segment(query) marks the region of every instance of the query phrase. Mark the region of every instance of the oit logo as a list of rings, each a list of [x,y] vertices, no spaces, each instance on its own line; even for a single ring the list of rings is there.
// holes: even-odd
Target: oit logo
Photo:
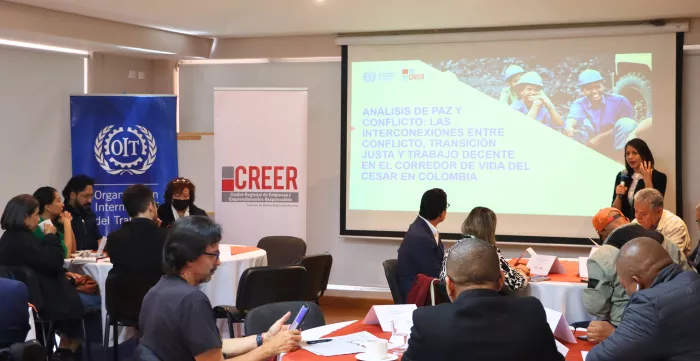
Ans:
[[[363,74],[363,80],[367,83],[371,83],[375,81],[377,77],[377,75],[375,72],[371,71],[368,71]]]
[[[125,131],[123,127],[115,128],[113,124],[102,129],[95,140],[94,149],[95,157],[101,168],[110,174],[116,175],[131,174],[137,175],[145,173],[153,164],[156,158],[157,148],[155,139],[149,130],[142,126],[127,127]]]

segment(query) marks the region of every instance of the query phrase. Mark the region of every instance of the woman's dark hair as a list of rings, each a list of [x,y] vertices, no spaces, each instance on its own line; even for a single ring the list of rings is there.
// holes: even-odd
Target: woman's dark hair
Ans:
[[[7,204],[0,219],[0,227],[4,230],[26,230],[27,228],[25,223],[25,219],[30,216],[32,216],[39,206],[39,202],[31,195],[27,194],[22,194],[12,198]]]
[[[39,203],[39,214],[44,212],[46,206],[52,204],[55,198],[54,196],[57,191],[51,187],[46,186],[40,188],[35,191],[33,195]]]
[[[626,153],[627,147],[631,147],[635,149],[639,154],[643,162],[651,162],[651,165],[654,166],[654,158],[651,151],[646,142],[638,138],[634,138],[626,143],[624,150],[625,152],[625,167],[630,177],[634,172],[628,163]]]
[[[222,237],[222,228],[207,216],[191,216],[182,218],[174,222],[167,237],[163,252],[163,260],[164,272],[169,275],[179,275],[188,262],[193,261],[205,253],[206,247],[219,243]]]
[[[166,186],[164,197],[165,202],[172,203],[173,195],[180,193],[185,189],[189,189],[190,197],[190,201],[193,205],[195,198],[195,187],[193,183],[188,179],[182,177],[178,177],[178,178],[171,180]]]
[[[465,235],[470,235],[487,242],[496,247],[496,241],[495,237],[497,221],[496,214],[491,209],[484,207],[475,207],[469,214],[463,223],[461,231]]]
[[[447,196],[443,189],[435,188],[429,190],[424,193],[422,197],[420,206],[419,215],[425,219],[431,221],[437,219],[447,208]]]
[[[79,193],[85,190],[89,186],[94,186],[95,183],[94,180],[86,175],[78,175],[71,178],[66,185],[62,192],[62,194],[65,200],[68,201],[70,200],[70,193]]]

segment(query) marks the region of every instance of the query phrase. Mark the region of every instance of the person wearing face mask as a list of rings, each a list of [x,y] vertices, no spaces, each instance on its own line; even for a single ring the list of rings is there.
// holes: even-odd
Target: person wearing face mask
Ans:
[[[167,184],[164,197],[165,201],[158,209],[158,216],[162,223],[162,227],[171,227],[172,223],[178,219],[184,217],[198,215],[207,216],[206,212],[194,205],[195,195],[195,185],[188,179],[180,177],[171,181]]]
[[[645,238],[635,238],[621,248],[616,264],[620,281],[630,299],[619,327],[606,339],[592,349],[587,356],[586,361],[614,361],[675,360],[700,360],[700,344],[694,331],[696,326],[700,321],[700,276],[692,271],[685,271],[676,264],[656,240]]]
[[[116,275],[124,279],[131,279],[130,287],[119,290],[120,300],[123,304],[122,308],[126,314],[120,316],[134,320],[138,320],[142,300],[148,290],[157,283],[163,274],[162,265],[162,254],[168,230],[160,227],[153,192],[150,188],[142,184],[137,184],[128,187],[123,193],[122,202],[131,220],[123,223],[121,228],[109,234],[105,249],[109,255],[113,268],[109,271],[109,276]]]
[[[91,209],[92,200],[94,192],[94,180],[86,175],[77,175],[69,180],[62,192],[64,198],[65,210],[71,214],[72,218],[71,222],[77,250],[97,250],[99,246],[99,241],[102,237],[97,224],[97,218],[95,214]]]
[[[70,213],[64,210],[64,204],[59,193],[53,187],[40,187],[33,195],[39,202],[39,224],[48,220],[57,228],[57,236],[58,236],[64,251],[64,257],[68,258],[76,251],[75,238],[72,228],[72,217]],[[36,237],[40,239],[44,239],[44,234],[41,228],[37,227],[33,232]]]

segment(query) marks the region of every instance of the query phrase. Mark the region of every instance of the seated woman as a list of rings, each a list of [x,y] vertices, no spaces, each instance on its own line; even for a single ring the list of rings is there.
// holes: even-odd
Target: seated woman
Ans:
[[[505,276],[505,285],[512,291],[525,288],[528,282],[529,269],[523,265],[519,265],[514,268],[505,260],[500,251],[496,246],[496,241],[495,236],[497,220],[495,213],[487,207],[475,207],[469,214],[462,226],[462,232],[466,237],[456,243],[458,243],[469,238],[475,238],[483,240],[489,243],[497,250],[499,257],[501,269]],[[451,250],[447,250],[444,257],[440,279],[444,281],[446,274],[446,261],[450,251]]]
[[[64,204],[59,193],[53,187],[41,187],[35,191],[33,195],[39,203],[39,225],[46,220],[50,220],[57,229],[56,235],[57,235],[64,251],[64,258],[70,258],[70,255],[75,252],[76,248],[75,241],[75,236],[72,229],[72,216],[70,212],[64,211]],[[39,226],[32,233],[39,239],[44,239],[44,233]]]
[[[188,179],[180,177],[171,181],[167,184],[164,196],[166,202],[158,207],[158,217],[162,222],[161,227],[171,227],[172,223],[178,219],[184,217],[198,215],[207,216],[206,212],[194,205],[195,195],[195,185]]]
[[[64,267],[64,251],[57,236],[55,227],[48,224],[43,228],[44,240],[39,240],[31,233],[37,228],[39,221],[39,202],[31,195],[24,194],[12,198],[7,204],[0,219],[0,226],[5,231],[0,240],[0,265],[11,267],[28,267],[34,271],[39,284],[44,302],[44,307],[40,310],[39,314],[43,319],[60,321],[53,322],[61,336],[61,342],[54,358],[60,360],[73,360],[75,352],[80,345],[83,334],[81,318],[86,310],[84,304],[99,304],[99,296],[79,294],[68,279]]]

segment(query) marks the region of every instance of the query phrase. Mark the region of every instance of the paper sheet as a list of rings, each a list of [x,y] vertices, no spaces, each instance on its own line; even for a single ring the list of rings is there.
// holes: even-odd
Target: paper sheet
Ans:
[[[565,358],[569,351],[569,349],[557,340],[555,340],[555,342],[558,352],[563,355]]]
[[[563,266],[556,256],[550,255],[536,255],[531,258],[527,265],[532,275],[540,275],[545,276],[551,273],[559,273],[557,274],[565,273],[565,270]]]
[[[569,327],[567,322],[565,318],[562,313],[545,307],[547,321],[555,337],[569,343],[577,343],[577,341]]]
[[[365,349],[364,344],[369,341],[381,339],[363,330],[362,332],[331,338],[333,341],[309,345],[305,342],[300,343],[301,348],[320,356],[334,356],[359,353],[364,352]]]
[[[376,305],[372,307],[364,319],[362,324],[379,324],[384,332],[392,332],[392,321],[398,317],[401,316],[402,321],[406,316],[402,316],[400,315],[408,313],[412,315],[412,312],[418,307],[414,304],[407,304],[403,305]]]
[[[588,274],[587,265],[588,257],[578,257],[578,265],[579,275],[581,278],[588,279]]]
[[[582,357],[583,361],[585,361],[587,357],[588,353],[587,351],[581,351],[582,355]]]

